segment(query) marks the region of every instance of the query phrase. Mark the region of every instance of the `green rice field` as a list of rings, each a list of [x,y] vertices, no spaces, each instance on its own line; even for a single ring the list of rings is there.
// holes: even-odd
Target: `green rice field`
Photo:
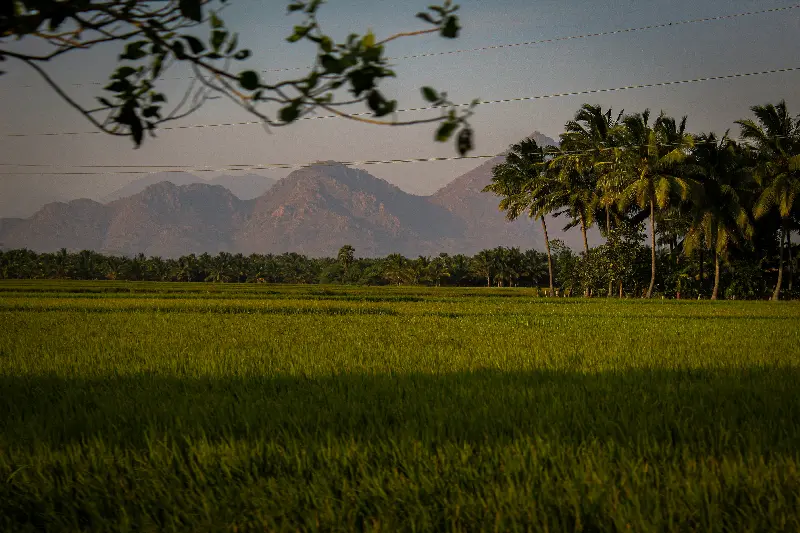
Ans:
[[[800,532],[800,302],[547,299],[528,289],[385,288],[101,282],[0,281],[0,532],[15,532],[475,531]]]

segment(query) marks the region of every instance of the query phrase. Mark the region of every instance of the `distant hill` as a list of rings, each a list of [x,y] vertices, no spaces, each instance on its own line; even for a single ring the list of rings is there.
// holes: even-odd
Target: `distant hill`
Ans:
[[[278,181],[275,179],[263,176],[252,174],[246,174],[242,175],[223,175],[209,180],[208,183],[215,185],[220,185],[231,191],[237,197],[242,200],[248,200],[253,199],[262,195]]]
[[[123,198],[135,195],[145,190],[150,186],[163,182],[169,182],[175,185],[187,185],[195,183],[207,183],[205,180],[189,173],[181,172],[158,172],[143,176],[104,196],[99,201],[103,203],[108,203]]]
[[[372,256],[398,252],[406,254],[439,253],[442,238],[457,238],[463,235],[463,228],[457,219],[447,210],[428,201],[426,197],[412,195],[363,171],[332,163],[298,170],[279,182],[264,195],[255,200],[249,217],[236,235],[237,249],[275,252],[294,251],[316,256],[335,255],[338,249],[345,244],[353,244],[361,255]]]
[[[543,247],[539,223],[525,217],[510,223],[498,209],[499,198],[480,190],[491,181],[492,167],[504,160],[499,156],[457,178],[431,196],[414,196],[366,172],[331,162],[300,169],[276,183],[262,176],[222,176],[211,182],[198,183],[195,176],[182,173],[156,174],[139,179],[108,197],[114,199],[103,203],[86,200],[49,203],[28,219],[0,219],[0,240],[6,248],[26,247],[40,251],[88,249],[114,253],[172,256],[206,252],[279,253],[292,251],[314,256],[333,256],[343,244],[352,244],[360,256],[379,256],[397,252],[410,256],[436,254],[440,252],[473,254],[482,249],[498,246]],[[576,231],[566,235],[559,231],[563,221],[551,225],[551,238],[562,238],[577,247],[581,239]],[[533,134],[539,144],[556,144],[553,140],[539,134]],[[117,198],[113,196],[141,188],[138,192]],[[263,187],[266,191],[249,200]],[[239,190],[240,197],[230,190]]]

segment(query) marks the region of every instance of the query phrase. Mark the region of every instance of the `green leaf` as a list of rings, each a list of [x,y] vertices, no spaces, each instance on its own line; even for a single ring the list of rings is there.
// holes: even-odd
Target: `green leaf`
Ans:
[[[468,127],[464,127],[459,133],[457,137],[456,143],[457,149],[460,155],[463,156],[473,149],[473,133],[472,129]]]
[[[137,147],[138,147],[142,144],[144,128],[140,119],[135,112],[135,107],[137,104],[135,100],[128,100],[124,105],[115,119],[117,123],[130,127],[132,137]]]
[[[367,100],[368,107],[378,116],[387,113],[381,113],[384,109],[386,101],[382,94],[377,90],[372,90],[369,94]]]
[[[223,30],[216,30],[212,33],[211,44],[212,48],[215,52],[219,52],[219,50],[222,45],[227,37],[228,32]]]
[[[146,118],[150,118],[154,117],[156,118],[160,118],[159,113],[159,106],[147,106],[142,111],[142,116]]]
[[[97,100],[102,104],[105,106],[110,108],[115,107],[110,101],[105,98],[101,97],[97,97]]]
[[[302,3],[295,3],[293,4],[289,4],[288,7],[288,11],[289,13],[301,10],[305,8],[305,5]]]
[[[293,43],[298,41],[305,37],[313,28],[314,24],[306,26],[295,26],[293,35],[292,35],[286,39],[288,42]]]
[[[421,19],[429,23],[434,24],[438,24],[431,16],[430,14],[424,12],[416,13],[416,17]]]
[[[143,39],[142,41],[138,41],[127,44],[124,53],[119,56],[119,60],[138,60],[147,55],[147,52],[142,48],[149,43]]]
[[[112,76],[112,78],[121,80],[126,78],[131,75],[136,73],[136,69],[132,67],[128,66],[122,66],[117,69]]]
[[[49,31],[53,31],[57,30],[60,25],[66,20],[67,16],[67,12],[62,11],[62,12],[53,15],[49,23]],[[60,4],[55,4],[53,5],[57,6]]]
[[[444,142],[448,140],[452,135],[458,125],[456,122],[447,121],[441,124],[436,133],[435,138],[437,142]]]
[[[362,41],[362,45],[366,48],[370,48],[374,46],[376,41],[375,42],[375,37],[374,33],[370,30],[363,38]]]
[[[182,37],[186,40],[193,54],[197,55],[201,53],[205,50],[205,45],[197,38],[193,36],[189,35],[183,35]]]
[[[151,74],[153,79],[157,78],[160,74],[163,66],[163,55],[157,55],[153,60],[151,66],[152,71]]]
[[[187,58],[187,56],[184,50],[183,44],[179,41],[174,41],[171,45],[172,50],[176,58],[180,60],[183,60]]]
[[[237,60],[244,60],[251,56],[251,51],[247,49],[243,49],[236,52],[233,57]]]
[[[179,8],[183,16],[196,22],[202,22],[202,5],[201,0],[179,0]]]
[[[166,102],[166,98],[164,94],[160,93],[154,93],[151,97],[151,102],[155,103],[162,102]]]
[[[351,72],[348,76],[351,85],[351,89],[354,95],[359,96],[362,92],[370,90],[374,88],[376,84],[376,79],[382,77],[382,73],[379,68],[371,67],[364,67]]]
[[[279,112],[279,116],[282,121],[288,123],[295,121],[299,116],[299,103],[293,103],[288,106],[281,108]]]
[[[250,71],[245,71],[239,74],[239,83],[241,87],[247,90],[254,90],[258,88],[260,84],[258,75],[255,71],[249,70]]]
[[[458,23],[458,18],[455,16],[450,16],[446,21],[440,33],[442,37],[449,38],[454,38],[458,37],[459,30],[461,29]]]
[[[227,54],[231,54],[236,48],[238,44],[238,33],[233,33],[225,52]]]
[[[437,102],[440,98],[436,90],[429,86],[421,87],[422,94],[425,100],[431,103]]]
[[[326,54],[320,57],[321,66],[324,68],[327,73],[338,74],[343,73],[346,69],[346,65],[340,60],[328,54]]]
[[[219,28],[223,28],[224,26],[224,22],[218,17],[216,13],[212,12],[210,17],[210,21],[211,27],[216,29]]]
[[[325,52],[328,53],[332,52],[333,48],[333,43],[330,37],[326,36],[324,36],[321,40],[320,45],[321,49]]]

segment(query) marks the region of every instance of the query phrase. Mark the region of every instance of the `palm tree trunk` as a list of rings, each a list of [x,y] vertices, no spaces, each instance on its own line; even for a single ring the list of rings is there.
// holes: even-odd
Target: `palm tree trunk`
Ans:
[[[786,226],[784,223],[781,233],[779,243],[779,260],[778,279],[771,299],[778,302],[782,283],[783,273],[784,242],[786,234]]]
[[[788,291],[790,294],[789,298],[792,298],[793,278],[793,264],[792,260],[791,239],[791,230],[787,228],[786,235],[787,250],[788,270],[789,275],[788,286]]]
[[[611,226],[610,228],[611,223],[610,212],[609,206],[606,206],[606,241],[608,242],[610,236]],[[612,295],[613,283],[613,279],[609,279],[608,285],[607,298],[610,298]]]
[[[699,251],[699,288],[698,290],[699,296],[702,296],[703,283],[704,279],[704,253],[702,244]]]
[[[715,278],[713,290],[711,298],[713,300],[718,300],[718,293],[720,277],[720,260],[718,251],[715,248],[714,256],[715,254]]]
[[[588,258],[589,250],[587,236],[587,230],[586,226],[585,217],[583,213],[581,213],[580,218],[582,234],[583,237],[584,249],[586,255]]]
[[[587,236],[587,231],[585,219],[585,216],[583,212],[581,212],[580,217],[581,227],[584,245],[585,257],[588,261],[589,250]],[[584,290],[584,297],[590,297],[590,290],[587,286]]]
[[[544,216],[542,216],[541,221],[545,238],[546,250],[548,258],[549,280],[549,296],[553,297],[555,293],[554,290],[554,283],[553,264],[546,223]]]
[[[649,287],[646,294],[646,298],[651,298],[655,283],[656,273],[656,244],[655,223],[654,219],[655,213],[655,198],[651,197],[650,200],[650,219],[651,241],[651,278]]]

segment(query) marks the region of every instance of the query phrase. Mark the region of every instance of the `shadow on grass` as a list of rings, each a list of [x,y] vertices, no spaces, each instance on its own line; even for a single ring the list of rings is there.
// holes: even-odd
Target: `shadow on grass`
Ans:
[[[168,377],[156,374],[78,379],[47,376],[0,377],[0,441],[9,446],[47,445],[56,447],[95,438],[126,447],[146,446],[147,435],[194,439],[300,440],[312,446],[334,438],[368,442],[412,439],[435,445],[449,442],[489,445],[526,437],[543,437],[571,446],[595,440],[634,450],[685,447],[704,454],[754,453],[761,454],[796,454],[800,441],[800,371],[796,368],[766,368],[737,371],[717,370],[639,370],[594,374],[548,371],[514,372],[481,371],[438,375],[342,375],[323,377]]]
[[[184,378],[149,375],[79,379],[42,376],[0,377],[0,522],[1,531],[660,531],[797,531],[800,524],[797,501],[800,399],[797,368],[768,368],[743,371],[633,371],[592,375],[544,371],[505,373],[490,371],[436,375],[344,375],[325,377]]]

